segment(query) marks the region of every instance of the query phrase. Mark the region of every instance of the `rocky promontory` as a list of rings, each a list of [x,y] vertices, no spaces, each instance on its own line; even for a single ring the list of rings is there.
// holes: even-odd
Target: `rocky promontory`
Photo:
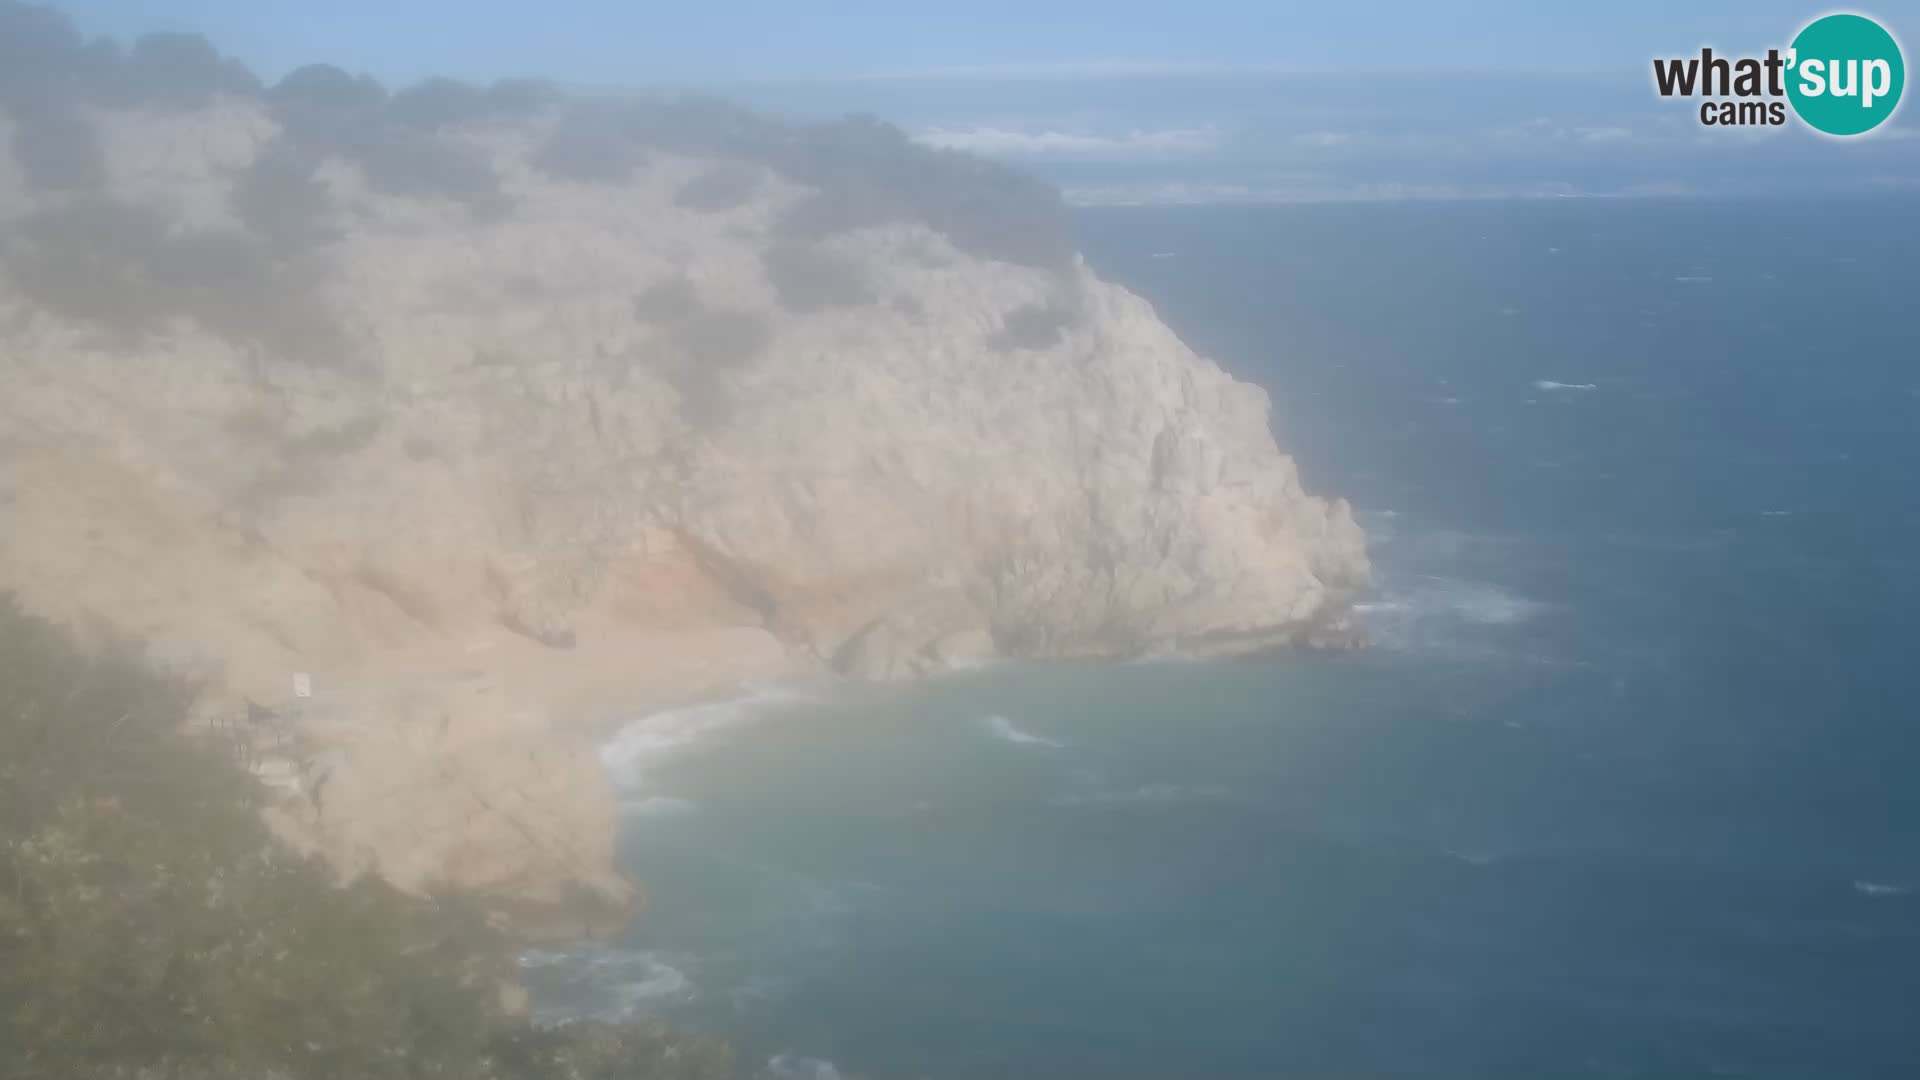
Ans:
[[[13,20],[0,40],[0,587],[43,616],[136,639],[159,661],[205,680],[203,715],[249,732],[283,837],[410,889],[448,882],[481,890],[530,928],[563,911],[567,932],[613,926],[634,900],[614,866],[615,803],[592,747],[623,716],[756,680],[806,674],[900,680],[984,657],[1122,656],[1160,648],[1214,651],[1345,640],[1348,597],[1368,575],[1363,539],[1345,503],[1308,494],[1269,430],[1267,395],[1189,351],[1140,298],[1098,277],[1075,255],[1058,197],[1037,183],[974,160],[922,148],[875,121],[785,126],[703,100],[568,100],[537,84],[432,82],[397,93],[333,68],[306,68],[267,88],[193,38],[163,34],[109,53],[6,4]]]

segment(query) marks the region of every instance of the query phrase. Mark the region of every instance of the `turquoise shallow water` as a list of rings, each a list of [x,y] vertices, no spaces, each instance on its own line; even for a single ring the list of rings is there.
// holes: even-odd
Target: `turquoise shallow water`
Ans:
[[[622,944],[526,958],[538,1006],[553,1015],[640,1010],[729,1035],[771,1074],[956,1077],[1200,1075],[1894,1075],[1920,1061],[1920,1030],[1908,1023],[1920,957],[1920,737],[1912,729],[1919,594],[1920,339],[1906,310],[1920,207],[1893,200],[1869,205],[1606,202],[1105,212],[1082,219],[1092,261],[1146,294],[1197,348],[1274,390],[1274,428],[1315,487],[1352,496],[1372,537],[1381,579],[1365,610],[1377,647],[1351,656],[991,667],[903,690],[775,687],[751,700],[640,719],[605,751],[629,795],[624,851],[654,899]]]

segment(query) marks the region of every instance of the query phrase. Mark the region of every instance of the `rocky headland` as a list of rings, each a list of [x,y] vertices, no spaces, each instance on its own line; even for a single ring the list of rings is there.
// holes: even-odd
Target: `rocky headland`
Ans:
[[[96,73],[70,32],[21,24],[0,50],[0,586],[36,614],[139,641],[155,661],[204,680],[201,716],[245,733],[283,838],[412,890],[449,882],[483,892],[529,933],[611,930],[637,900],[614,863],[617,808],[594,746],[620,718],[762,680],[805,675],[902,680],[985,657],[1123,656],[1166,647],[1201,653],[1349,641],[1348,599],[1369,573],[1362,535],[1345,503],[1307,493],[1269,428],[1267,395],[1188,350],[1141,298],[1099,278],[1076,256],[1058,197],[1037,183],[970,158],[933,151],[874,121],[786,126],[703,100],[568,100],[535,83],[429,83],[398,93],[324,66],[264,88],[195,38],[157,34]]]

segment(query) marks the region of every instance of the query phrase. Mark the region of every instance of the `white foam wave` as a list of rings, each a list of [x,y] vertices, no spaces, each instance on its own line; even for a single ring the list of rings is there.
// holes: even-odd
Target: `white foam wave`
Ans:
[[[561,968],[569,979],[589,989],[598,1007],[584,1013],[577,1009],[551,1015],[536,1014],[535,1019],[544,1022],[578,1019],[620,1020],[648,1014],[668,1004],[692,999],[697,992],[693,981],[680,965],[688,962],[685,958],[654,951],[591,945],[559,950],[526,950],[517,961],[522,969]]]
[[[944,669],[936,674],[942,675],[961,674],[986,670],[1005,666],[1011,662],[1008,658],[999,656],[962,656],[948,660]]]
[[[571,954],[561,951],[538,949],[528,949],[521,953],[516,962],[521,969],[534,969],[548,967],[561,963],[569,959]]]
[[[1476,628],[1506,628],[1527,622],[1547,609],[1547,605],[1487,582],[1429,576],[1411,582],[1392,583],[1372,598],[1354,605],[1354,612],[1363,620],[1372,639],[1381,647],[1405,651],[1429,651],[1481,655],[1491,646],[1461,633]]]
[[[1100,791],[1062,796],[1050,801],[1057,806],[1096,808],[1125,808],[1156,807],[1225,802],[1232,798],[1231,793],[1224,788],[1208,785],[1190,787],[1170,783],[1156,782],[1129,789],[1112,791]]]
[[[681,1000],[693,996],[693,984],[684,972],[673,966],[657,960],[646,960],[643,965],[641,977],[614,986],[614,995],[628,1015],[640,1012],[654,1004],[670,1000]]]
[[[1545,605],[1490,583],[1448,578],[1428,578],[1405,594],[1404,609],[1417,617],[1447,617],[1482,625],[1511,625],[1529,620],[1545,609]]]
[[[786,1052],[782,1052],[770,1058],[760,1073],[762,1080],[843,1080],[843,1075],[831,1061]]]
[[[1683,275],[1674,277],[1673,281],[1680,283],[1694,284],[1701,283],[1709,283],[1714,280],[1712,276],[1708,275]]]
[[[1064,743],[1028,732],[1018,727],[1008,718],[1001,715],[996,714],[982,717],[980,721],[989,731],[995,737],[1011,744],[1056,749],[1064,748]]]
[[[1357,602],[1351,605],[1354,612],[1363,616],[1388,616],[1406,613],[1412,611],[1412,605],[1405,600],[1393,599],[1383,599],[1374,601]]]
[[[632,814],[651,817],[678,817],[694,813],[698,808],[697,804],[689,800],[668,796],[651,796],[626,803],[625,809]]]
[[[770,686],[735,699],[671,709],[642,716],[624,725],[599,750],[600,761],[618,785],[631,788],[640,784],[648,770],[668,758],[686,751],[716,733],[749,721],[775,709],[810,702],[814,697],[793,687]]]
[[[1591,391],[1597,389],[1597,383],[1571,383],[1548,380],[1536,380],[1532,385],[1538,390],[1546,392],[1577,392]]]
[[[1191,653],[1183,651],[1169,644],[1163,643],[1143,652],[1126,659],[1126,664],[1141,665],[1183,663],[1197,662],[1201,658]]]
[[[1873,897],[1882,897],[1904,895],[1910,891],[1909,887],[1902,885],[1876,882],[1861,880],[1857,880],[1853,882],[1854,890],[1864,896]]]

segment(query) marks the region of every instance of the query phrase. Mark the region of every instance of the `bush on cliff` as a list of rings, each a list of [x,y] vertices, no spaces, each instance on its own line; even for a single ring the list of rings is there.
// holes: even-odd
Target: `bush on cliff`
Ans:
[[[306,1078],[508,1080],[603,1077],[699,1079],[730,1074],[725,1048],[642,1023],[533,1027],[499,1013],[497,987],[511,967],[510,947],[471,904],[456,896],[413,898],[370,878],[339,889],[327,867],[276,845],[254,811],[259,787],[234,761],[231,741],[182,733],[191,687],[145,671],[123,645],[88,651],[0,597],[0,1078]]]
[[[0,234],[0,257],[16,291],[33,302],[125,341],[138,341],[164,331],[173,319],[184,317],[229,340],[279,358],[317,364],[337,362],[343,351],[340,329],[323,302],[318,284],[325,266],[277,249],[260,236],[225,227],[177,232],[152,208],[93,197],[39,210]]]
[[[530,156],[530,164],[537,170],[553,178],[588,184],[623,185],[631,181],[635,172],[646,160],[645,151],[623,136],[617,116],[606,109],[576,109],[568,112]]]
[[[106,180],[105,156],[92,122],[72,102],[56,99],[41,101],[20,101],[11,106],[14,125],[10,148],[29,182],[39,190],[91,191],[100,188]]]

